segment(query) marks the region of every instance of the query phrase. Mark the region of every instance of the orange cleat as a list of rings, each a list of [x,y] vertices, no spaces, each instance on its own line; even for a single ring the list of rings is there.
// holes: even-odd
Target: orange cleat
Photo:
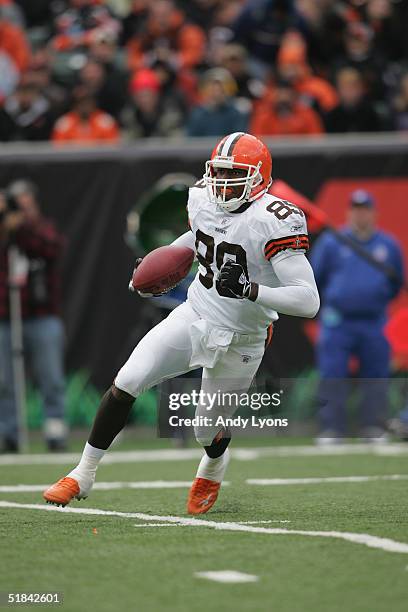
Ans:
[[[221,484],[222,483],[203,478],[195,478],[191,487],[188,498],[187,509],[188,513],[196,515],[206,513],[214,504],[217,499]]]
[[[43,495],[44,499],[49,503],[57,505],[65,506],[74,498],[80,499],[79,495],[80,493],[80,488],[78,482],[74,479],[70,477],[64,477],[58,481],[44,492]]]

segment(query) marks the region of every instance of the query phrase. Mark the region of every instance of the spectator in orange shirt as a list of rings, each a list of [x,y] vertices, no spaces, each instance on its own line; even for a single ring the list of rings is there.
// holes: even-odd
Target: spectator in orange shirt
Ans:
[[[291,33],[286,38],[279,51],[277,60],[278,72],[281,77],[293,84],[297,92],[303,96],[311,99],[317,106],[319,110],[325,113],[333,109],[338,104],[338,97],[335,88],[326,80],[320,77],[313,75],[311,68],[307,61],[307,53],[305,44],[302,38],[295,33]]]
[[[303,104],[299,101],[297,92],[289,82],[283,80],[279,80],[273,89],[269,90],[262,100],[256,105],[251,119],[250,132],[257,136],[280,135],[314,135],[323,133],[323,127],[319,115],[311,108]]]
[[[0,6],[0,102],[14,91],[19,81],[20,75],[27,69],[30,59],[30,48],[23,31],[18,27],[9,22],[4,16],[3,11],[5,10],[4,6]]]
[[[76,87],[73,93],[74,102],[72,111],[64,115],[55,123],[52,135],[52,140],[58,143],[75,142],[85,144],[100,142],[112,143],[117,142],[119,138],[119,130],[116,121],[108,114],[98,109],[93,94],[84,84]]]
[[[135,71],[155,60],[171,62],[175,68],[191,68],[199,65],[202,61],[205,53],[206,39],[204,32],[199,26],[187,22],[183,13],[177,9],[173,0],[156,0],[148,5],[146,18],[133,37],[129,40],[127,46],[129,55],[128,57],[130,70]]]

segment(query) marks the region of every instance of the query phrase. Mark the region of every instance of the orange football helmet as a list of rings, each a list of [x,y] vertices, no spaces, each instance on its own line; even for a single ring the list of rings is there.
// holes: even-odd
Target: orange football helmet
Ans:
[[[245,202],[251,202],[262,196],[268,189],[272,182],[272,160],[270,152],[264,143],[253,135],[242,132],[236,132],[222,138],[213,151],[210,160],[206,161],[204,180],[210,200],[228,212],[236,210]],[[215,170],[219,168],[236,169],[246,170],[246,175],[238,178],[217,178]],[[231,193],[231,188],[243,187],[242,194],[238,197],[227,198]]]

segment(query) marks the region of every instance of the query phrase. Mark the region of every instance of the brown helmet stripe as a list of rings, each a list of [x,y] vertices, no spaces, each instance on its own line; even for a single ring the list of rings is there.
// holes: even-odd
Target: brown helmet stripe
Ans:
[[[237,133],[230,134],[223,143],[222,149],[220,154],[224,157],[228,157],[232,156],[233,149],[235,145],[238,141],[245,133],[243,132],[235,132]]]
[[[216,155],[220,155],[221,153],[222,148],[224,144],[228,138],[228,136],[224,136],[226,137],[222,138],[218,144],[216,151]]]

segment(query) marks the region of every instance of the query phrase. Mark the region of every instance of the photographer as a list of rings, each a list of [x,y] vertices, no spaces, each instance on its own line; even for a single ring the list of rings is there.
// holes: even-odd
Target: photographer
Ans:
[[[0,431],[3,435],[3,451],[8,452],[18,452],[17,412],[14,387],[9,296],[10,273],[8,256],[10,246],[15,245],[18,250],[18,268],[21,279],[20,288],[24,354],[42,397],[45,415],[44,434],[49,450],[62,450],[65,446],[64,399],[63,350],[63,326],[59,314],[60,307],[59,290],[59,263],[64,241],[51,221],[42,216],[39,206],[36,186],[28,180],[17,180],[0,197]]]

